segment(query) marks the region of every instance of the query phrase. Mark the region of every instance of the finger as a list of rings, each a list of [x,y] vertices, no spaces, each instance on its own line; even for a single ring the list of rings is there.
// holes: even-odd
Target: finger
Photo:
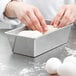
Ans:
[[[26,20],[22,17],[20,20],[22,23],[26,25],[27,24]]]
[[[57,26],[59,23],[59,22],[62,18],[65,12],[65,9],[64,9],[60,11],[57,15],[55,19],[54,24],[55,25]]]
[[[75,22],[75,18],[76,17],[72,16],[70,17],[70,21],[68,21],[66,25],[68,25],[74,22]]]
[[[66,8],[62,7],[58,13],[57,15],[52,22],[54,26],[56,26],[60,23],[59,22],[62,18],[63,17],[66,10]]]
[[[55,19],[55,18],[51,21],[50,25],[52,25],[53,27]]]
[[[63,27],[67,24],[68,20],[67,18],[65,21],[61,20],[61,22],[58,26],[58,28],[62,28]],[[63,21],[63,22],[62,23],[62,21]]]
[[[37,18],[34,14],[33,11],[31,12],[29,12],[28,15],[32,23],[36,29],[37,30],[41,32],[43,32],[43,31],[42,27],[41,27],[39,22]]]
[[[62,27],[66,25],[68,21],[69,23],[71,20],[70,15],[71,17],[71,11],[69,10],[67,10],[62,19],[60,22],[60,25],[59,23],[58,27]]]
[[[35,29],[30,26],[32,25],[28,23],[30,22],[27,16],[26,15],[25,13],[24,16],[23,15],[20,19],[20,21],[28,27],[28,29],[33,30],[31,29]]]
[[[24,25],[25,23],[26,28],[30,30],[33,30],[28,24],[25,19],[26,18],[22,18],[21,21]]]
[[[36,30],[36,29],[32,23],[32,22],[28,16],[26,15],[25,14],[24,19],[26,22],[26,24],[29,29]]]
[[[38,9],[34,9],[35,16],[37,17],[41,25],[41,27],[42,27],[44,32],[46,32],[48,29],[45,21],[43,17],[39,11]]]

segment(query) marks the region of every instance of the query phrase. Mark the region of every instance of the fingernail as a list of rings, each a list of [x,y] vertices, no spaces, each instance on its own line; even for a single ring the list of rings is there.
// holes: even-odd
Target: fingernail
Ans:
[[[38,30],[42,33],[43,33],[43,30]]]
[[[58,25],[54,24],[54,28],[57,28],[57,26]]]

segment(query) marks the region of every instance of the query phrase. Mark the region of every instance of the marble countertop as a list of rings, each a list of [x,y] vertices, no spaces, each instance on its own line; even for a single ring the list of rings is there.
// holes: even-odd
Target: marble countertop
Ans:
[[[6,36],[4,33],[4,32],[8,30],[0,30],[0,76],[58,76],[56,75],[50,75],[46,72],[45,68],[45,64],[48,59],[52,57],[56,57],[60,59],[62,62],[63,60],[68,54],[66,50],[65,51],[65,46],[70,44],[70,47],[75,49],[76,45],[76,26],[72,26],[69,39],[68,38],[68,43],[58,47],[50,51],[39,56],[35,58],[27,57],[29,56],[24,56],[16,54],[14,54],[12,53],[10,45]]]

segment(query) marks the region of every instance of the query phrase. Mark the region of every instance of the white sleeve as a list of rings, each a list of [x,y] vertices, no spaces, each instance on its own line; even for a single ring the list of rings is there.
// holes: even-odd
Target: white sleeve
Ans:
[[[67,4],[72,4],[76,2],[76,0],[64,0],[64,3]]]
[[[0,0],[0,22],[1,22],[12,25],[19,25],[21,22],[17,19],[10,19],[4,16],[4,14],[3,14],[5,10],[6,6],[11,0]]]

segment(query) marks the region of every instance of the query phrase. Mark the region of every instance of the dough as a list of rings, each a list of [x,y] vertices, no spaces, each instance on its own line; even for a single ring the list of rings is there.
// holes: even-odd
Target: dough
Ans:
[[[45,34],[52,32],[57,30],[57,28],[55,28],[51,25],[46,25],[48,26],[48,30]]]
[[[26,31],[22,31],[17,35],[22,36],[32,38],[37,38],[43,35],[41,34],[43,33],[38,32],[40,31],[35,31],[30,30]]]
[[[19,32],[19,34],[17,35],[22,36],[32,38],[37,38],[47,33],[52,32],[58,29],[53,27],[54,26],[48,25],[47,24],[48,28],[48,31],[47,32],[43,34],[38,31],[27,30]]]

